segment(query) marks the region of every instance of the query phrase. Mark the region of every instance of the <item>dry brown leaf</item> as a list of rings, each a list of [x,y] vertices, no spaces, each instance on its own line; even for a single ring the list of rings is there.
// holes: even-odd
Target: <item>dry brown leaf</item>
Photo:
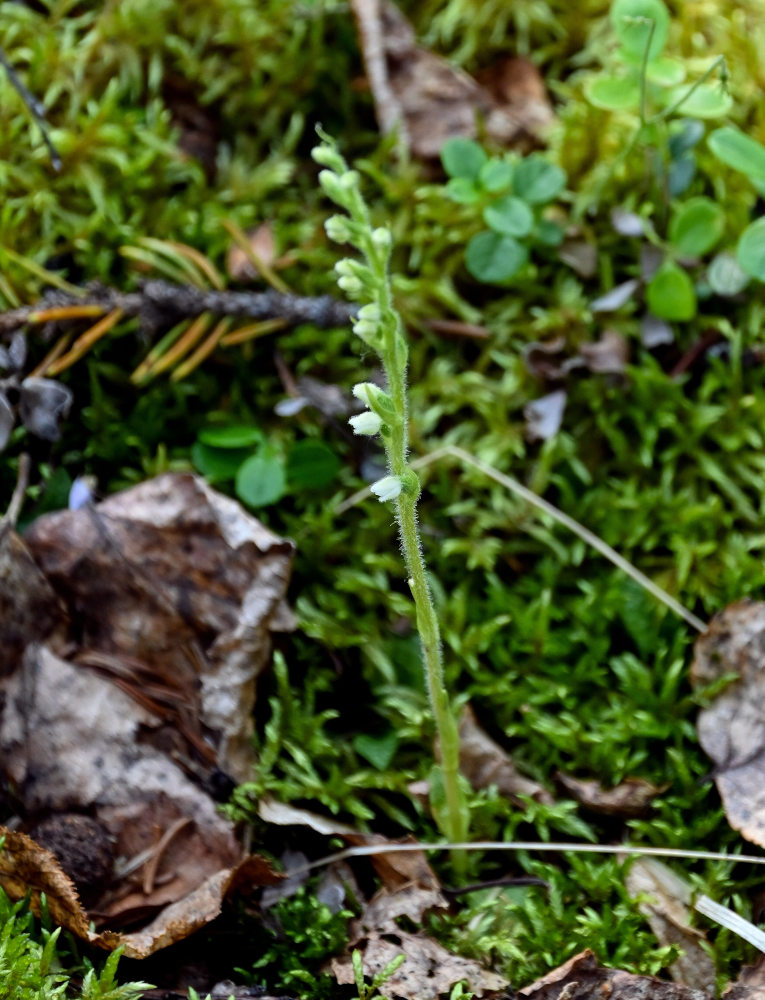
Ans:
[[[742,967],[738,978],[735,982],[729,983],[722,995],[723,1000],[765,1000],[765,956],[761,956],[754,965]]]
[[[428,1000],[449,991],[456,982],[466,980],[471,991],[480,997],[486,991],[502,989],[508,982],[498,974],[485,969],[477,962],[454,955],[426,934],[404,932],[398,925],[401,916],[419,924],[429,910],[446,907],[446,901],[436,885],[418,885],[413,883],[393,891],[384,888],[368,903],[362,914],[350,927],[350,949],[360,950],[365,974],[371,978],[383,969],[399,954],[406,954],[405,962],[379,989],[387,997],[402,997],[408,1000]],[[346,956],[333,959],[329,965],[339,984],[353,984],[354,978],[351,957]]]
[[[731,684],[699,713],[697,725],[701,746],[715,764],[714,776],[730,825],[753,843],[765,846],[765,716],[761,710],[765,699],[765,673],[762,668],[765,645],[765,604],[746,599],[731,605],[713,617],[707,630],[696,642],[691,677],[695,685],[707,685],[729,674],[737,674],[739,679]]]
[[[40,884],[49,896],[64,900],[54,916],[72,931],[109,948],[124,943],[128,953],[138,958],[181,938],[217,914],[225,893],[250,881],[259,886],[282,878],[256,857],[244,859],[232,825],[219,815],[214,797],[216,781],[246,778],[252,765],[251,733],[255,675],[268,657],[270,630],[290,626],[284,598],[293,545],[271,534],[237,505],[189,475],[167,475],[110,498],[95,508],[59,512],[36,521],[26,537],[34,562],[10,533],[11,579],[26,569],[36,588],[28,607],[40,600],[39,623],[32,613],[0,680],[0,760],[26,814],[36,818],[36,833],[59,859],[30,840],[3,854],[0,882],[14,899]],[[82,909],[63,870],[70,872],[86,894],[89,911]],[[152,921],[131,935],[119,935],[118,927]],[[105,930],[100,934],[86,932],[91,919]],[[49,632],[56,646],[35,641]],[[66,659],[62,635],[70,625]]]
[[[272,534],[234,501],[214,491],[201,480],[187,474],[166,474],[111,497],[94,507],[48,514],[34,522],[24,538],[36,562],[65,604],[76,625],[81,662],[115,677],[121,672],[124,689],[138,698],[152,693],[145,688],[150,676],[159,697],[141,703],[159,715],[158,702],[163,704],[166,716],[161,738],[175,745],[180,730],[187,744],[182,751],[187,757],[209,756],[209,739],[213,739],[216,766],[239,782],[249,779],[253,762],[251,739],[256,677],[268,659],[271,624],[280,626],[294,545]]]
[[[412,836],[393,842],[381,835],[361,833],[350,826],[328,817],[279,802],[269,797],[263,797],[258,804],[258,813],[261,819],[270,824],[282,826],[305,826],[324,836],[340,836],[351,846],[414,843]],[[394,891],[404,887],[412,887],[434,893],[440,893],[440,886],[422,851],[397,852],[393,851],[389,854],[371,855],[369,859],[386,890]]]
[[[520,774],[505,750],[485,733],[478,724],[471,706],[465,706],[459,724],[460,746],[460,770],[474,789],[481,789],[493,784],[501,794],[521,804],[520,796],[526,796],[541,802],[553,802],[552,797],[542,785]]]
[[[578,954],[559,967],[528,986],[518,991],[518,996],[531,1000],[602,1000],[606,997],[610,1000],[709,1000],[710,994],[680,984],[663,981],[653,977],[637,975],[619,970],[600,967],[593,953],[589,949]]]
[[[658,787],[641,778],[627,778],[618,785],[610,789],[605,789],[597,780],[581,780],[558,772],[555,779],[573,799],[592,812],[622,818],[636,818],[645,816],[650,810],[654,800],[666,787]]]
[[[624,372],[629,356],[629,347],[626,338],[613,330],[606,330],[598,341],[581,344],[580,352],[589,370],[594,373],[603,373],[620,374]]]
[[[530,139],[537,139],[553,121],[553,112],[538,71],[526,60],[511,60],[486,74],[490,89],[417,44],[413,29],[396,5],[388,0],[350,0],[357,21],[367,76],[374,99],[380,131],[386,135],[398,128],[400,141],[417,157],[436,158],[447,139],[457,136],[472,138],[477,135],[477,119],[481,118],[486,133],[496,141],[508,145],[528,145]]]
[[[396,972],[379,987],[379,992],[386,997],[400,997],[406,1000],[431,1000],[443,994],[448,994],[455,983],[466,980],[470,992],[482,997],[485,992],[499,990],[507,986],[507,980],[495,973],[485,969],[476,962],[452,954],[436,941],[424,935],[404,932],[394,925],[383,933],[373,931],[361,942],[355,942],[361,953],[365,975],[371,977],[380,972],[402,952],[407,958]],[[350,958],[333,958],[331,962],[331,969],[339,984],[354,984],[354,975]]]
[[[245,233],[252,253],[248,254],[242,247],[235,243],[229,247],[226,257],[226,269],[232,280],[241,282],[256,280],[260,275],[259,271],[252,258],[256,259],[268,268],[274,264],[276,253],[276,244],[270,222],[264,222]]]
[[[673,980],[714,995],[716,987],[716,973],[715,964],[699,942],[706,937],[700,930],[690,925],[692,909],[689,904],[692,892],[690,885],[684,882],[667,866],[652,858],[640,858],[633,862],[626,877],[626,886],[631,896],[646,896],[651,897],[639,906],[645,915],[654,934],[661,945],[678,945],[682,954],[668,967]]]
[[[27,644],[34,641],[43,641],[55,632],[62,636],[66,623],[66,613],[63,604],[37,566],[25,543],[5,521],[0,526],[0,678],[12,672],[17,666]]]

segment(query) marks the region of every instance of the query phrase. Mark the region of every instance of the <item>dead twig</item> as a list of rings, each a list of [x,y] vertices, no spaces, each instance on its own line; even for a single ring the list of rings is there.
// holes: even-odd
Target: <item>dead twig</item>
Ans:
[[[0,313],[0,335],[10,333],[22,325],[110,314],[119,309],[123,319],[138,319],[143,329],[151,332],[185,319],[194,319],[207,312],[215,316],[256,320],[279,318],[288,324],[311,323],[321,327],[342,326],[348,324],[358,308],[329,296],[309,297],[271,290],[260,292],[229,290],[206,290],[159,280],[149,280],[138,291],[125,293],[99,285],[91,285],[77,298],[63,291],[55,290],[45,295],[39,303]]]

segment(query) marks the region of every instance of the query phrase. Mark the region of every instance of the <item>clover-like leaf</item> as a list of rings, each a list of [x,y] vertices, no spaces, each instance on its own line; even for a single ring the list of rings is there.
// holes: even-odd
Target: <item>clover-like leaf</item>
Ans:
[[[665,47],[668,36],[670,20],[668,9],[662,0],[615,0],[610,9],[610,17],[613,28],[625,51],[636,58],[643,58],[650,41],[649,60],[655,60]]]
[[[447,174],[453,178],[463,178],[475,181],[488,158],[486,153],[478,143],[472,140],[460,137],[454,137],[446,141],[441,150],[441,160]]]
[[[669,239],[679,254],[689,257],[700,257],[707,253],[721,238],[725,229],[725,213],[719,205],[707,197],[699,196],[690,199],[679,206],[673,215],[669,229]]]
[[[690,320],[696,314],[696,296],[693,284],[686,271],[673,261],[665,261],[657,270],[648,285],[646,295],[649,308],[654,315],[664,320]]]
[[[528,260],[528,249],[514,238],[489,231],[484,231],[472,237],[466,248],[465,261],[468,271],[480,281],[487,283],[499,283],[507,280],[519,272]]]
[[[521,161],[516,168],[513,183],[515,194],[532,205],[546,204],[556,198],[565,189],[566,179],[566,174],[562,168],[549,162],[545,157],[538,154],[532,154]]]
[[[523,237],[529,234],[534,222],[533,214],[526,201],[510,195],[498,199],[490,205],[486,207],[483,213],[484,221],[494,232],[515,237]]]
[[[765,181],[765,147],[738,129],[730,126],[726,126],[715,130],[710,134],[707,141],[709,147],[715,156],[724,163],[736,170],[746,174],[753,179]]]
[[[765,217],[761,217],[747,227],[741,235],[737,248],[737,259],[740,266],[745,273],[761,281],[765,281]]]

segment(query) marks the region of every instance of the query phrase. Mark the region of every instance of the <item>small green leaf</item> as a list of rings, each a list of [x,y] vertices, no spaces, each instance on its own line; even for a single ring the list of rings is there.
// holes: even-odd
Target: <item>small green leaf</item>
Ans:
[[[549,162],[542,156],[538,154],[533,154],[523,159],[517,166],[514,175],[514,190],[518,196],[530,204],[536,205],[548,203],[557,197],[565,188],[566,175],[563,169],[556,165]]]
[[[528,249],[512,237],[502,235],[489,231],[484,231],[472,237],[466,248],[465,261],[468,271],[480,281],[487,283],[501,283],[518,273],[528,260]]]
[[[696,312],[696,297],[692,281],[686,272],[678,265],[671,261],[665,261],[656,271],[647,288],[647,302],[652,313],[661,319],[682,321],[692,319]]]
[[[765,217],[761,217],[747,227],[740,237],[737,248],[737,260],[743,271],[747,274],[761,281],[765,281]]]
[[[727,250],[717,254],[711,262],[707,271],[707,279],[710,287],[716,294],[726,297],[734,296],[740,293],[750,281],[749,277],[742,269],[735,255]]]
[[[464,178],[475,181],[488,158],[482,147],[475,141],[459,137],[455,137],[448,140],[441,149],[441,158],[444,169],[449,176],[455,178]]]
[[[236,475],[235,490],[238,497],[249,506],[255,508],[267,506],[276,502],[285,494],[287,486],[284,464],[278,457],[267,453],[259,453],[247,459],[240,467]]]
[[[689,187],[696,173],[697,167],[697,162],[694,154],[690,153],[672,160],[669,167],[667,178],[669,194],[673,198],[685,193]]]
[[[678,113],[704,119],[723,117],[732,109],[733,101],[729,94],[725,92],[719,83],[699,84],[686,100],[683,100],[678,109]],[[691,90],[690,86],[681,86],[669,90],[665,97],[665,104],[669,106],[673,105],[682,97]]]
[[[358,734],[353,741],[353,745],[356,751],[379,771],[384,771],[389,767],[398,746],[398,737],[395,731],[391,731],[381,736],[374,736],[364,733]]]
[[[542,245],[554,247],[559,246],[565,235],[564,230],[559,224],[552,220],[548,219],[539,219],[535,227],[533,235]]]
[[[668,143],[670,155],[673,159],[681,158],[695,148],[699,141],[704,137],[705,127],[701,121],[691,118],[673,121],[671,128],[671,132]]]
[[[609,111],[636,110],[639,102],[639,85],[637,80],[631,77],[621,77],[597,76],[587,81],[584,87],[585,98],[594,106]]]
[[[223,427],[208,427],[201,430],[198,435],[198,440],[203,444],[212,448],[227,449],[235,449],[253,447],[263,441],[263,432],[257,428],[249,426],[227,426]]]
[[[646,76],[649,81],[660,86],[668,87],[675,86],[682,83],[686,75],[685,65],[679,60],[669,57],[661,56],[650,61],[646,68]]]
[[[613,28],[624,49],[632,56],[642,59],[650,42],[649,60],[653,61],[657,58],[666,45],[670,21],[668,9],[661,0],[615,0],[610,9],[610,17]]]
[[[211,484],[233,480],[240,466],[252,453],[251,448],[235,449],[226,448],[216,449],[197,441],[191,448],[191,458],[194,466]]]
[[[482,197],[481,192],[477,187],[473,180],[457,177],[448,181],[445,188],[448,197],[453,201],[460,204],[474,204]]]
[[[733,127],[727,126],[718,129],[710,134],[707,141],[710,149],[719,160],[736,170],[758,179],[765,181],[765,146]]]
[[[725,229],[725,215],[722,209],[711,199],[699,196],[682,203],[673,214],[669,229],[669,240],[680,255],[691,257],[702,257],[721,239]]]
[[[318,440],[308,439],[295,443],[290,449],[287,456],[287,478],[292,488],[301,489],[322,489],[332,482],[340,468],[340,461],[329,446]]]
[[[495,232],[508,236],[521,237],[528,235],[532,228],[534,220],[533,213],[526,202],[514,196],[508,195],[497,200],[485,208],[483,213],[484,221]]]
[[[483,189],[490,193],[498,193],[510,187],[513,175],[513,166],[506,161],[491,157],[481,168],[478,178],[478,182]]]

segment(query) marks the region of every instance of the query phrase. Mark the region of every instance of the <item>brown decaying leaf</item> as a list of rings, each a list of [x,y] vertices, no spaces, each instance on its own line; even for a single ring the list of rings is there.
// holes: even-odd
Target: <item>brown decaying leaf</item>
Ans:
[[[134,665],[139,662],[166,691],[175,708],[168,710],[164,738],[174,740],[179,721],[188,741],[194,726],[193,751],[198,754],[210,732],[215,734],[217,766],[240,782],[250,777],[252,762],[252,715],[256,677],[268,658],[270,624],[285,611],[283,603],[294,546],[269,532],[234,501],[210,489],[202,480],[187,474],[166,474],[110,497],[96,507],[48,514],[34,522],[24,538],[36,562],[76,619],[81,650],[125,659],[133,668],[130,680],[137,690],[146,683],[146,674],[137,678]]]
[[[293,547],[266,530],[236,504],[189,475],[167,475],[115,496],[96,507],[56,513],[37,520],[25,539],[37,562],[6,525],[1,541],[7,564],[6,580],[25,580],[29,593],[20,590],[26,633],[8,637],[0,683],[0,759],[27,815],[50,817],[37,826],[40,837],[61,856],[61,864],[27,837],[1,854],[0,882],[13,899],[38,886],[64,901],[55,917],[71,930],[107,948],[123,943],[128,954],[140,958],[193,931],[219,912],[223,898],[234,886],[263,885],[281,878],[258,858],[243,858],[231,824],[220,816],[211,791],[220,774],[246,778],[252,763],[250,737],[255,675],[267,658],[270,630],[291,626],[284,599]],[[86,914],[61,866],[76,874],[89,859],[106,866],[102,886],[85,875],[78,879],[92,904]],[[101,850],[105,840],[117,856],[113,881]],[[142,930],[121,936],[116,929],[150,919]],[[91,919],[105,930],[99,934],[86,931]]]
[[[716,987],[716,975],[715,962],[699,943],[706,937],[701,931],[689,924],[692,910],[688,904],[692,895],[691,885],[684,882],[670,868],[653,858],[640,858],[632,863],[625,879],[629,895],[649,897],[639,907],[646,916],[652,931],[661,945],[677,945],[682,950],[679,956],[668,968],[674,981],[714,995]]]
[[[388,0],[350,0],[358,25],[367,76],[374,99],[380,131],[386,135],[398,128],[400,142],[416,156],[427,159],[437,157],[445,141],[454,136],[473,138],[477,135],[477,119],[482,119],[486,134],[501,144],[527,146],[538,138],[553,121],[553,112],[538,70],[527,60],[509,60],[486,71],[484,78],[488,86],[483,86],[471,77],[417,44],[413,29],[396,5]]]
[[[274,264],[276,252],[276,244],[270,222],[264,222],[253,229],[249,230],[246,234],[252,252],[249,256],[242,247],[234,243],[229,247],[226,257],[226,269],[232,280],[241,282],[255,280],[260,276],[258,269],[252,260],[253,256],[268,267]]]
[[[14,671],[29,641],[55,640],[53,634],[58,635],[58,644],[63,644],[66,627],[66,613],[64,605],[39,569],[24,542],[7,523],[3,522],[0,526],[0,678]]]
[[[552,803],[552,797],[542,785],[520,774],[506,751],[485,733],[478,724],[471,706],[465,706],[459,724],[460,746],[460,770],[475,790],[495,785],[500,793],[521,805],[520,796],[529,797],[540,802]]]
[[[397,955],[403,952],[408,958],[401,967],[379,990],[385,996],[406,998],[410,1000],[428,1000],[450,990],[455,983],[465,978],[476,995],[504,987],[507,981],[472,961],[453,955],[425,934],[403,932],[396,922],[403,917],[419,924],[428,910],[445,907],[447,903],[436,877],[421,851],[369,857],[384,887],[366,905],[362,914],[351,926],[349,949],[358,948],[361,953],[365,972],[371,977],[384,968]],[[332,819],[266,798],[259,803],[259,815],[264,821],[280,825],[303,825],[325,836],[340,836],[351,845],[393,843],[380,836],[360,833]],[[354,980],[351,958],[347,955],[333,959],[330,967],[339,984],[352,984]]]
[[[699,713],[697,724],[700,743],[715,765],[714,775],[729,823],[745,837],[765,847],[765,716],[761,710],[765,700],[765,672],[763,668],[765,648],[765,603],[745,599],[731,605],[713,617],[707,630],[696,642],[691,678],[695,685],[707,685],[729,674],[738,674],[738,680],[732,683]]]
[[[741,970],[738,978],[735,982],[729,983],[722,995],[723,1000],[765,1000],[765,956],[761,956],[755,964],[750,966],[744,966]]]
[[[525,1000],[602,1000],[606,997],[610,1000],[709,1000],[711,994],[676,983],[663,981],[653,977],[636,975],[624,971],[599,967],[594,955],[589,949],[578,954],[559,967],[528,986],[518,991],[517,995]]]
[[[666,787],[656,786],[641,778],[627,778],[618,785],[610,789],[605,789],[597,780],[582,780],[558,772],[555,779],[573,799],[592,812],[620,818],[636,818],[646,816],[650,811],[653,801]]]

